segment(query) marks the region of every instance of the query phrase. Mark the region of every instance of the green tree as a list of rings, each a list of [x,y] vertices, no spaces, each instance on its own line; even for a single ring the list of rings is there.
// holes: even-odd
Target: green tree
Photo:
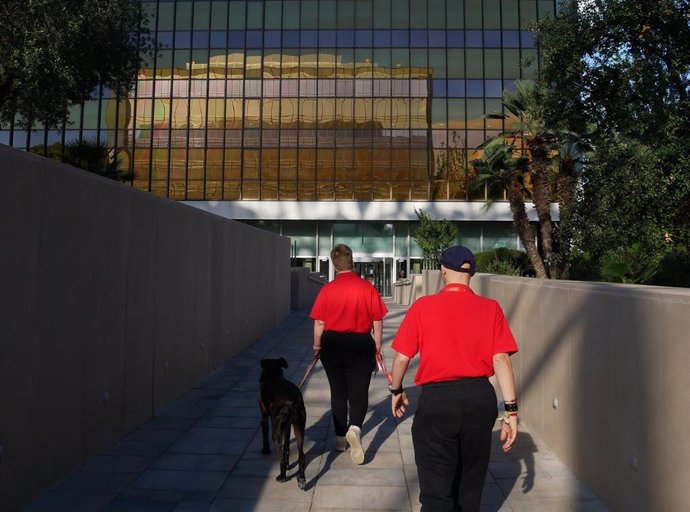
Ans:
[[[589,277],[602,277],[602,259],[622,254],[638,243],[638,255],[644,267],[663,264],[666,259],[681,261],[690,250],[690,85],[690,3],[684,0],[600,0],[593,3],[566,1],[555,18],[542,21],[537,27],[537,40],[541,50],[539,82],[542,93],[540,100],[543,118],[548,125],[575,132],[591,125],[591,155],[583,167],[581,185],[576,204],[571,213],[573,230],[573,260],[585,261],[594,274]],[[651,278],[652,284],[665,273],[660,273]]]
[[[130,91],[144,59],[151,54],[153,46],[147,30],[147,19],[140,0],[5,0],[0,5],[0,115],[0,119],[9,123],[13,118],[18,126],[26,128],[36,122],[48,127],[60,126],[68,116],[69,106],[90,99],[99,86],[108,88],[121,96]]]
[[[443,250],[451,245],[455,240],[457,233],[457,227],[450,221],[446,219],[439,220],[432,217],[431,214],[421,209],[414,209],[420,223],[419,227],[415,230],[412,236],[419,246],[422,251],[423,257],[423,269],[438,269],[438,260]]]

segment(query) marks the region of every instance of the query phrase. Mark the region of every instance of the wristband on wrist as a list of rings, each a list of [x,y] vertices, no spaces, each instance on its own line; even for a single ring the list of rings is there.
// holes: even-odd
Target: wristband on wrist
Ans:
[[[504,410],[507,412],[513,412],[517,413],[518,411],[518,407],[517,400],[513,401],[507,402],[504,402]]]
[[[321,348],[321,346],[319,345],[313,345],[313,349],[316,350],[320,350]]]
[[[392,395],[396,396],[400,394],[404,391],[404,388],[402,386],[402,385],[398,388],[396,389],[392,388],[390,384],[389,386],[389,390]]]

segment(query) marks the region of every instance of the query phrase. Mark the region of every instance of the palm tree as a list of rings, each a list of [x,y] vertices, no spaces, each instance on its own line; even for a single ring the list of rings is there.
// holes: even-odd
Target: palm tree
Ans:
[[[530,173],[532,198],[538,217],[542,246],[543,258],[550,276],[557,274],[553,248],[553,225],[551,216],[552,184],[552,166],[551,149],[557,139],[557,135],[545,126],[539,115],[540,110],[538,102],[537,90],[534,81],[528,80],[517,80],[515,84],[515,91],[506,90],[503,94],[502,104],[509,114],[497,113],[489,114],[489,118],[499,118],[507,121],[505,133],[514,137],[525,145],[522,150],[529,158],[528,168]]]
[[[483,144],[478,148],[483,149],[483,156],[471,162],[477,171],[474,182],[474,186],[496,186],[506,190],[513,219],[517,232],[534,268],[538,278],[548,278],[547,271],[538,250],[534,232],[528,218],[525,203],[529,193],[525,177],[528,173],[529,159],[516,148],[514,138],[509,141],[503,136],[496,136]],[[490,200],[486,207],[492,206]]]
[[[587,155],[592,149],[588,142],[589,137],[594,133],[594,127],[587,127],[583,135],[574,132],[560,131],[556,147],[557,153],[556,161],[558,168],[555,177],[556,190],[559,206],[559,227],[558,231],[559,249],[559,277],[566,279],[569,277],[569,265],[570,245],[573,235],[572,213],[576,200],[575,196],[581,168]]]
[[[132,179],[132,175],[121,170],[120,167],[122,160],[120,157],[121,150],[111,148],[101,140],[97,139],[85,139],[79,140],[75,139],[68,141],[65,145],[64,162],[84,170],[112,179],[119,181],[128,181]]]
[[[486,159],[486,150],[495,138],[498,147],[510,140],[510,158],[525,159],[524,163],[530,182],[524,186],[523,201],[530,197],[536,210],[541,240],[541,254],[535,252],[546,272],[542,277],[536,264],[535,268],[539,277],[559,278],[567,274],[567,254],[569,239],[563,235],[567,230],[559,233],[560,248],[557,254],[554,245],[554,223],[551,216],[551,205],[554,199],[554,186],[561,216],[560,226],[567,225],[575,198],[580,158],[585,147],[583,137],[571,132],[552,129],[545,124],[540,114],[539,91],[533,80],[515,81],[515,91],[504,91],[502,103],[506,113],[490,113],[487,118],[504,120],[506,125],[504,132],[480,145],[478,149],[485,149],[485,157],[474,162],[481,162]],[[519,221],[514,217],[516,227]],[[525,243],[526,250],[531,251]]]

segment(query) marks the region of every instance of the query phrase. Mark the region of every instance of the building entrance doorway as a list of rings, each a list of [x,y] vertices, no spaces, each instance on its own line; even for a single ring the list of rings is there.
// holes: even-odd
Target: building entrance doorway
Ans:
[[[380,294],[385,297],[392,297],[392,280],[393,258],[370,258],[360,257],[354,259],[354,272],[373,284]]]

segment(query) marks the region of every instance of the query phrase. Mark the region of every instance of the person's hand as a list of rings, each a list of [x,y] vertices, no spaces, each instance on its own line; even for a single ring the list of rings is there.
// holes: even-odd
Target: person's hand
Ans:
[[[397,395],[391,395],[391,400],[392,413],[394,417],[399,418],[403,416],[405,412],[406,408],[410,403],[404,390],[403,392]]]
[[[313,345],[313,348],[314,358],[318,358],[320,357],[321,347],[316,345]]]
[[[503,442],[502,448],[504,452],[508,452],[512,447],[517,437],[518,431],[518,418],[517,414],[513,414],[508,418],[508,422],[502,421],[501,431],[499,437],[500,441]]]

